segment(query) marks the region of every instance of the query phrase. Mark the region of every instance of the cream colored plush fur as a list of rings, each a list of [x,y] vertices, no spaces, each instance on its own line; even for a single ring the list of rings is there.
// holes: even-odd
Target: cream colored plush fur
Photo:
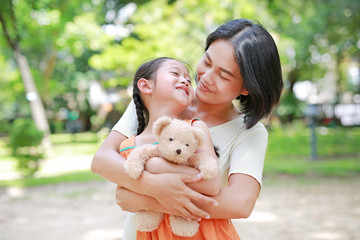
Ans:
[[[159,137],[159,144],[155,145],[148,144],[135,148],[129,155],[125,164],[125,168],[130,177],[136,179],[140,177],[143,171],[147,160],[152,157],[161,157],[169,161],[179,164],[197,168],[202,174],[204,179],[210,179],[216,176],[219,167],[216,159],[205,153],[195,153],[196,149],[204,142],[204,134],[202,130],[194,127],[184,121],[176,119],[171,119],[167,117],[161,117],[154,123],[153,130],[154,134]],[[136,226],[139,231],[154,231],[159,225],[165,216],[161,213],[150,211],[141,211],[136,214],[135,218]],[[199,225],[198,221],[189,220],[176,216],[170,216],[170,223],[172,232],[178,236],[191,237],[198,231]]]

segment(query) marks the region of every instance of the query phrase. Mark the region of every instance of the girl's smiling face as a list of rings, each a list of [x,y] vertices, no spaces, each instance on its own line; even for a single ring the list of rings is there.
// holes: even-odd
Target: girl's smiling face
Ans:
[[[165,104],[167,100],[174,99],[176,99],[179,104],[183,106],[189,106],[194,96],[194,92],[191,83],[191,79],[188,72],[187,68],[181,63],[175,60],[166,60],[159,68],[156,73],[154,84],[155,86],[154,90],[154,94],[159,98],[163,98]]]
[[[234,99],[240,95],[248,95],[248,91],[244,87],[239,67],[235,58],[234,48],[228,40],[220,39],[211,44],[197,65],[197,82],[196,94],[197,98],[203,102],[211,104],[231,103]]]

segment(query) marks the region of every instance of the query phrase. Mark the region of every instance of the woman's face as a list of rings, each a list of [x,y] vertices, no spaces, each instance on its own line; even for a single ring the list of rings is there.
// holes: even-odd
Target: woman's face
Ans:
[[[240,95],[248,95],[248,91],[243,87],[243,83],[239,67],[236,61],[233,47],[229,41],[222,39],[218,39],[211,44],[197,65],[197,81],[196,96],[200,101],[211,104],[230,104],[234,99]]]

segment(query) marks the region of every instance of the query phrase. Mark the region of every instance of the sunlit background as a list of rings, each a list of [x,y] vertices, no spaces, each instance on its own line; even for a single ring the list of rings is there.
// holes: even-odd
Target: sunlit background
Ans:
[[[191,65],[193,77],[197,62],[203,54],[206,36],[223,23],[235,18],[247,18],[261,23],[275,39],[280,54],[285,85],[280,103],[269,118],[262,120],[269,132],[269,141],[264,170],[264,188],[253,214],[248,220],[237,220],[235,225],[243,239],[360,239],[360,183],[360,13],[360,1],[348,0],[220,0],[147,0],[134,1],[108,0],[0,0],[0,188],[0,239],[48,239],[120,239],[124,219],[115,203],[114,186],[89,171],[91,160],[98,147],[125,110],[131,99],[131,83],[135,70],[145,61],[153,57],[166,56],[182,59]],[[67,216],[73,217],[67,223],[69,234],[47,235],[45,230],[57,231],[65,226],[61,220]],[[92,202],[91,209],[106,205],[106,209],[86,212],[85,202]],[[318,212],[311,208],[312,204],[328,207]],[[80,223],[89,228],[73,228]],[[22,206],[34,211],[24,213]],[[339,190],[343,198],[334,197]],[[33,221],[31,216],[38,217],[39,222]],[[69,199],[77,201],[74,207]],[[350,209],[341,209],[347,203]],[[96,227],[101,221],[107,224]],[[264,237],[260,232],[266,232],[268,237]],[[53,219],[53,225],[48,221],[49,217]],[[289,210],[298,207],[298,211]]]

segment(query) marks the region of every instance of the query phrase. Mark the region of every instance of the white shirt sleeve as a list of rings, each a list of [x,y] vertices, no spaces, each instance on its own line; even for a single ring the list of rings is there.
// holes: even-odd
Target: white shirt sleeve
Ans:
[[[243,139],[236,142],[233,147],[234,147],[232,152],[229,172],[229,176],[234,173],[241,173],[249,175],[253,177],[262,185],[262,175],[265,156],[268,138],[268,134],[265,128],[262,124],[258,124],[252,128],[248,130],[247,136]]]
[[[122,116],[121,116],[120,120],[116,123],[112,129],[113,130],[123,134],[124,135],[128,137],[135,135],[136,135],[138,124],[135,105],[133,101],[134,100],[132,100]]]

